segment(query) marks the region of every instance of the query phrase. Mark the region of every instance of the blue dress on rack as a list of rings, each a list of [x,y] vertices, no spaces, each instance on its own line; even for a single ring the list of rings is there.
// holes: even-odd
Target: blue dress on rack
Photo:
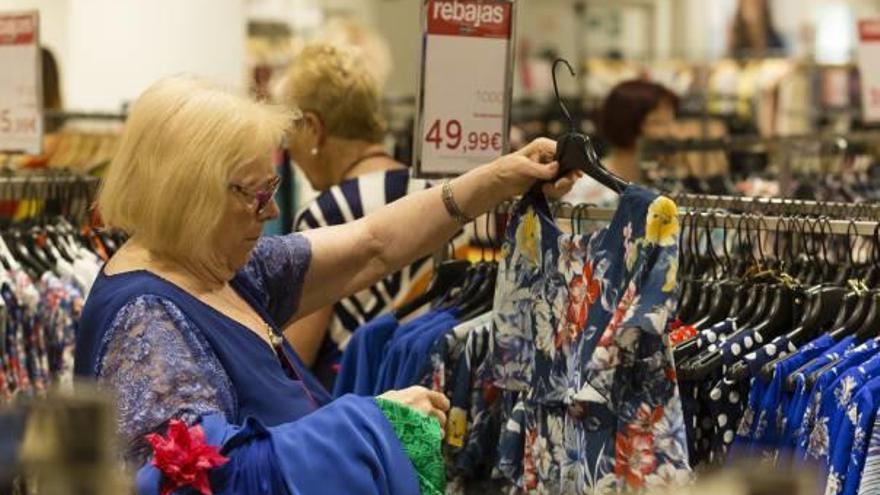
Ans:
[[[74,370],[80,376],[96,378],[101,386],[114,392],[118,400],[119,430],[126,443],[126,460],[141,468],[137,484],[138,494],[158,493],[161,477],[159,470],[146,462],[150,453],[143,436],[152,432],[163,433],[170,418],[201,424],[209,444],[220,446],[229,463],[210,472],[213,493],[259,494],[278,493],[302,494],[339,493],[408,494],[420,492],[417,475],[391,424],[373,398],[346,396],[333,401],[285,340],[284,349],[298,376],[288,376],[272,348],[254,333],[168,281],[144,270],[111,275],[101,273],[83,310]],[[262,238],[248,262],[230,284],[268,322],[275,333],[296,311],[305,276],[311,259],[311,248],[304,236],[295,235]]]

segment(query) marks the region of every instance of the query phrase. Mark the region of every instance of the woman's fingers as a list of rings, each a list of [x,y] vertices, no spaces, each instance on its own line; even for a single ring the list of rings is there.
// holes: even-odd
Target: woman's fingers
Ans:
[[[559,163],[554,161],[549,163],[535,163],[536,178],[544,180],[551,180],[557,176],[559,169]]]
[[[529,158],[534,161],[545,163],[553,159],[556,152],[556,141],[546,138],[537,138],[520,150],[519,153]]]
[[[553,183],[549,183],[542,186],[542,190],[545,195],[546,196],[552,199],[558,199],[570,192],[573,187],[575,182],[580,178],[579,172],[572,172]]]
[[[445,430],[446,423],[447,419],[446,413],[442,410],[436,407],[426,398],[425,398],[422,403],[417,409],[424,413],[437,419],[440,424],[441,428]]]
[[[443,411],[448,411],[450,407],[450,403],[448,399],[444,394],[437,392],[428,390],[427,393],[428,398],[432,406]]]

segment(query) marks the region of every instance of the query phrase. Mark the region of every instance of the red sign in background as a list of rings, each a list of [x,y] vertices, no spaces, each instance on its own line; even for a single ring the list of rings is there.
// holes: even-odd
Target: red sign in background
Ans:
[[[34,15],[23,14],[25,15],[0,15],[0,45],[17,45],[34,43],[36,35],[36,24]]]
[[[862,42],[880,42],[880,20],[863,20],[859,22],[859,37]]]
[[[466,36],[490,38],[508,38],[511,33],[511,21],[512,5],[508,1],[488,0],[431,0],[428,5],[427,19],[428,23],[428,34]]]

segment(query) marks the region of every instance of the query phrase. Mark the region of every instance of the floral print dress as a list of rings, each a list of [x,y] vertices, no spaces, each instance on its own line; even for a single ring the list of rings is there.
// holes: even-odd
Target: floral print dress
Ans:
[[[494,307],[494,327],[488,358],[497,388],[518,394],[500,441],[499,470],[526,493],[602,493],[643,490],[650,487],[688,481],[689,475],[684,422],[668,338],[669,317],[674,308],[677,285],[679,227],[676,206],[670,199],[633,185],[622,194],[617,212],[609,227],[585,236],[563,233],[555,224],[544,199],[528,195],[522,202],[508,229],[502,253]]]

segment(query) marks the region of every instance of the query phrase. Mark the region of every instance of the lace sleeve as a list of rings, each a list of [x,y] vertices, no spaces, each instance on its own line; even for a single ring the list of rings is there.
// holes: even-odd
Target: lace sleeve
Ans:
[[[438,495],[446,492],[446,475],[441,450],[442,432],[439,424],[435,419],[410,408],[389,400],[377,398],[376,402],[379,408],[392,426],[404,450],[412,463],[419,481],[422,495]]]
[[[241,272],[259,293],[261,301],[277,324],[284,325],[297,311],[306,274],[311,261],[311,244],[302,234],[290,234],[283,236],[263,236],[256,246],[250,260]]]
[[[198,331],[174,303],[158,296],[143,295],[126,304],[117,314],[102,344],[97,372],[99,384],[115,394],[119,413],[118,428],[126,446],[125,459],[135,465],[143,464],[149,454],[143,435],[162,429],[171,418],[180,418],[191,424],[202,415],[219,413],[231,418],[235,416],[235,400],[231,382],[213,352]]]

